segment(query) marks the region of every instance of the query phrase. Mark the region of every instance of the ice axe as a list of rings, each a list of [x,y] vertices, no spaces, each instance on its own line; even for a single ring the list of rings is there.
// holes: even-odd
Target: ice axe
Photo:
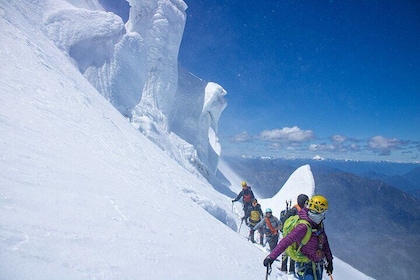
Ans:
[[[268,280],[268,277],[271,273],[272,269],[271,264],[268,264],[266,270],[266,278],[264,279]]]

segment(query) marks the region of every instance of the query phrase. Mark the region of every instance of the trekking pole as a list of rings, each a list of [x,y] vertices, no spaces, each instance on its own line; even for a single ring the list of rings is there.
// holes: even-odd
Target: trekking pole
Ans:
[[[268,280],[268,276],[270,275],[272,270],[271,265],[270,263],[268,266],[267,264],[266,274],[266,278],[264,279]]]
[[[234,209],[234,202],[232,202],[232,214],[234,211],[233,212]]]
[[[238,232],[239,234],[244,220],[242,219],[241,220],[240,227],[239,227]]]

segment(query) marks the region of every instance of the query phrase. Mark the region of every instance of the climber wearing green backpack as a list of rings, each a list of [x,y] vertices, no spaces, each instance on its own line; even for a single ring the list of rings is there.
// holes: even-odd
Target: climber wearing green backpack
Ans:
[[[309,199],[307,195],[305,194],[300,194],[297,198],[297,204],[295,205],[290,209],[285,212],[282,218],[280,218],[281,226],[281,230],[284,237],[286,234],[283,229],[286,221],[289,217],[297,215],[300,210],[304,208],[307,204]],[[295,274],[295,263],[294,259],[289,257],[287,253],[287,248],[284,254],[283,252],[281,271],[287,273],[288,267],[289,269],[289,274]],[[290,221],[289,220],[287,227],[287,233],[289,233],[294,227],[294,223]],[[287,266],[288,262],[289,260],[289,267]]]
[[[295,260],[296,270],[297,276],[302,280],[321,280],[323,271],[324,261],[326,261],[325,269],[328,275],[331,275],[333,270],[332,255],[324,228],[323,222],[328,206],[328,202],[324,196],[316,195],[311,198],[308,204],[308,208],[303,208],[298,214],[287,219],[283,228],[283,238],[274,249],[264,260],[264,266],[270,266],[278,256],[285,251],[291,258]]]

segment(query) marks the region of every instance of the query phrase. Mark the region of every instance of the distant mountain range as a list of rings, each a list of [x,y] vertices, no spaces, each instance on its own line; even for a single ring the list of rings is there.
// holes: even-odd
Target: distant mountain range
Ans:
[[[283,185],[294,170],[299,167],[306,164],[310,164],[312,169],[316,168],[318,172],[346,172],[354,174],[360,177],[367,178],[374,180],[379,180],[389,185],[399,189],[419,199],[420,199],[420,164],[410,163],[376,162],[352,161],[326,160],[298,159],[292,159],[249,157],[224,157],[224,159],[237,173],[245,178],[258,189],[262,197],[269,197],[277,193],[278,189]]]
[[[367,172],[363,175],[369,178],[374,179],[380,180],[405,192],[419,199],[420,199],[420,167],[417,167],[409,172],[402,175],[391,175],[378,173],[373,171]]]
[[[420,206],[419,194],[420,184],[420,169],[419,164],[407,164],[383,162],[358,162],[336,161],[293,160],[258,158],[230,157],[224,159],[238,174],[249,182],[261,197],[271,197],[280,189],[296,168],[305,164],[310,164],[316,186],[316,192],[327,197],[330,206],[325,223],[332,249],[335,255],[364,273],[377,279],[416,279],[420,273]]]

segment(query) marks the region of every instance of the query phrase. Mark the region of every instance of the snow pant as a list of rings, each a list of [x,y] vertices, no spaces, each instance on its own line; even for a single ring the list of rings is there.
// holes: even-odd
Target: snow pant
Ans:
[[[282,258],[282,262],[281,271],[285,272],[289,271],[291,273],[295,273],[295,261],[289,257],[286,253],[283,253]],[[287,265],[289,259],[289,270],[287,269]]]
[[[295,264],[296,268],[296,272],[299,278],[297,279],[302,280],[322,280],[323,266],[323,262],[321,261],[317,263],[313,262],[304,263],[296,262]]]
[[[278,234],[274,235],[271,232],[266,234],[266,238],[270,248],[270,252],[275,248],[278,242],[279,236]]]
[[[253,229],[256,224],[255,222],[251,221],[250,221],[249,225],[250,229],[249,240],[251,240],[251,242],[255,243],[255,241],[254,237],[255,231]],[[259,228],[258,230],[260,238],[260,245],[264,245],[263,239],[264,237],[263,228]]]
[[[243,202],[243,210],[244,214],[247,213],[247,210],[252,207],[252,203],[250,202]],[[247,217],[243,216],[246,218],[249,218]]]

